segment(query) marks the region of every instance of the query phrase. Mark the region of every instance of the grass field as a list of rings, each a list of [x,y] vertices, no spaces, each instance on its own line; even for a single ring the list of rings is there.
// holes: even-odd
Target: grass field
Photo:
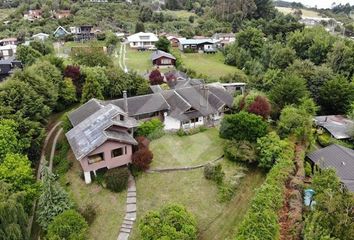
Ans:
[[[81,167],[78,161],[74,157],[71,151],[69,151],[69,159],[74,162],[73,166],[65,176],[60,180],[67,185],[66,189],[69,193],[71,197],[80,208],[85,206],[90,203],[94,204],[96,207],[96,218],[90,227],[88,239],[93,240],[98,240],[102,239],[109,240],[113,240],[117,239],[119,230],[124,217],[125,211],[126,192],[116,193],[109,191],[94,183],[87,185],[80,176],[81,172]]]
[[[7,8],[5,9],[0,9],[0,21],[1,21],[7,18],[11,13],[15,11],[15,9],[13,8]]]
[[[197,165],[203,163],[207,161],[211,161],[216,159],[223,155],[222,145],[221,147],[222,141],[218,135],[218,129],[214,128],[194,135],[188,136],[179,137],[178,135],[174,135],[168,134],[159,139],[155,140],[151,142],[150,147],[154,154],[154,159],[151,168],[157,167],[161,168],[181,166],[192,166]]]
[[[152,64],[150,59],[152,52],[150,51],[138,51],[134,49],[132,49],[127,46],[126,51],[126,64],[128,69],[137,71],[139,73],[144,73],[151,69],[152,68]]]
[[[176,203],[184,205],[187,209],[195,215],[198,225],[199,236],[198,239],[207,240],[232,239],[250,204],[250,200],[254,194],[254,190],[261,185],[264,179],[264,174],[256,170],[249,170],[241,181],[236,192],[234,197],[230,202],[222,203],[218,200],[218,190],[216,184],[205,179],[202,168],[189,171],[185,171],[161,173],[144,173],[137,178],[137,208],[138,220],[133,229],[131,239],[136,240],[140,239],[138,228],[139,219],[149,210],[155,210],[168,203]],[[171,136],[165,136],[161,139],[152,141],[151,145],[154,155],[153,166],[158,167],[170,166],[193,165],[197,163],[207,162],[211,160],[222,152],[222,146],[217,135],[217,129],[210,129],[208,131],[194,135],[185,137]],[[240,172],[242,167],[225,159],[221,161],[227,178]],[[158,149],[163,145],[165,146],[162,150]],[[204,151],[197,148],[205,149],[205,153],[200,153]],[[172,155],[168,149],[171,149]]]
[[[236,68],[232,66],[226,65],[224,62],[224,56],[220,51],[215,54],[205,54],[195,53],[181,54],[182,60],[186,67],[192,69],[198,73],[198,74],[202,74],[208,77],[213,80],[217,80],[221,77],[230,74],[234,73]]]
[[[191,16],[193,16],[197,17],[197,15],[196,14],[185,10],[181,10],[177,11],[165,10],[167,11],[163,11],[163,13],[168,14],[174,16],[178,18],[187,19]]]
[[[302,13],[302,16],[305,17],[321,17],[318,12],[317,12],[310,10],[305,9],[301,9]],[[289,14],[294,12],[294,9],[290,8],[282,7],[276,7],[276,9],[285,14]]]

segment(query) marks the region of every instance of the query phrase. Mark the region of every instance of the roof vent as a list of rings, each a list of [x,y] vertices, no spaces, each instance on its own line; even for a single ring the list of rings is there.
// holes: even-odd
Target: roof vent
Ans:
[[[342,162],[342,165],[345,166],[347,164],[344,162]]]

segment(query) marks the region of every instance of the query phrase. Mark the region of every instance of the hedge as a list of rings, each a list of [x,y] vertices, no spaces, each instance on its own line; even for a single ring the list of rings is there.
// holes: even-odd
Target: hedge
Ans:
[[[273,240],[279,238],[279,225],[278,212],[282,206],[284,199],[284,187],[285,183],[289,177],[295,170],[295,166],[293,161],[294,157],[294,144],[289,142],[283,152],[279,156],[275,164],[268,174],[266,180],[258,190],[251,203],[251,207],[248,211],[239,229],[235,240],[248,240],[252,239]]]

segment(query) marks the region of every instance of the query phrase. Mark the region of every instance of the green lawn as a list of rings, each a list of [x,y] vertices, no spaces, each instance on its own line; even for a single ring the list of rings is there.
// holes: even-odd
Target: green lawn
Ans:
[[[203,173],[203,168],[187,171],[183,171],[159,173],[144,173],[137,178],[137,208],[138,220],[133,229],[131,239],[136,240],[140,239],[138,227],[139,220],[148,210],[155,210],[168,203],[178,203],[184,205],[187,209],[195,215],[198,225],[199,239],[207,240],[232,239],[239,224],[242,220],[244,215],[249,207],[250,199],[254,196],[255,188],[260,186],[263,182],[264,178],[264,174],[256,170],[249,170],[244,178],[241,180],[234,197],[230,202],[222,203],[218,200],[218,190],[216,184],[205,179]],[[173,166],[192,165],[209,161],[222,154],[222,148],[221,141],[217,134],[217,129],[210,129],[208,131],[190,136],[182,137],[167,135],[157,140],[152,141],[150,145],[154,155],[153,166],[158,167]],[[227,178],[241,172],[243,168],[237,164],[224,159],[220,161]],[[173,149],[171,154],[167,149]],[[166,157],[162,156],[166,153]]]
[[[221,77],[230,74],[234,73],[237,67],[226,65],[224,62],[224,56],[220,51],[215,54],[209,54],[195,53],[181,54],[182,60],[186,67],[191,69],[195,71],[199,74],[205,75],[213,80],[217,80]]]
[[[81,172],[81,167],[78,161],[74,159],[72,152],[70,150],[69,155],[69,159],[74,162],[73,166],[65,176],[61,180],[64,184],[68,183],[67,190],[72,198],[79,207],[82,207],[92,202],[96,207],[97,216],[95,220],[89,228],[89,235],[88,239],[97,240],[103,239],[108,240],[113,240],[117,239],[119,230],[125,214],[125,210],[126,192],[116,193],[111,192],[94,183],[86,185],[84,181],[80,176]]]
[[[176,11],[167,10],[162,12],[166,14],[172,15],[178,18],[187,19],[191,16],[199,17],[196,14],[185,10],[182,10]]]
[[[161,168],[181,166],[192,166],[196,165],[217,159],[218,157],[222,156],[223,152],[221,144],[222,144],[222,140],[218,136],[218,129],[214,128],[194,135],[180,137],[177,135],[168,134],[159,139],[155,140],[151,142],[150,147],[154,154],[153,162],[151,167],[154,168],[156,167]]]
[[[134,70],[138,72],[139,73],[145,73],[149,70],[150,71],[152,67],[152,63],[150,59],[152,52],[153,51],[138,51],[134,49],[129,48],[127,44],[126,51],[126,65],[129,70]]]

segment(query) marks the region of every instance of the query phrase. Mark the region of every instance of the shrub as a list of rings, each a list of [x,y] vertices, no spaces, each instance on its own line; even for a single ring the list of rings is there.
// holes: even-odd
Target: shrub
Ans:
[[[152,120],[146,121],[139,126],[137,131],[137,135],[146,137],[151,140],[156,139],[160,137],[164,134],[163,129],[164,126],[162,122],[157,118],[153,118]]]
[[[310,163],[306,161],[305,164],[305,175],[307,176],[311,176],[312,175],[312,171],[311,164]]]
[[[204,176],[206,179],[215,181],[217,184],[221,184],[223,181],[225,174],[222,169],[222,165],[220,163],[214,164],[208,163],[204,168]]]
[[[67,155],[70,148],[70,147],[66,139],[63,139],[63,141],[58,142],[57,148],[56,150],[57,152],[53,159],[54,163],[54,165],[55,173],[59,175],[60,176],[64,175],[68,170],[72,167],[73,163],[67,159]]]
[[[263,121],[263,119],[259,116],[242,111],[239,113],[230,115],[226,115],[223,119],[221,123],[220,132],[220,137],[225,139],[244,140],[251,142],[255,142],[257,138],[262,137],[267,134],[267,123]]]
[[[150,211],[141,219],[139,223],[139,227],[140,235],[142,240],[174,239],[180,239],[197,240],[197,226],[196,221],[193,215],[188,212],[183,206],[175,204],[170,204],[163,207],[158,211]]]
[[[80,212],[81,214],[89,225],[91,225],[94,221],[96,217],[96,206],[91,203],[89,204],[87,204],[84,208],[80,209]]]
[[[265,119],[267,119],[269,116],[271,112],[271,106],[267,98],[262,96],[257,96],[255,100],[249,107],[247,110],[248,112],[261,116]]]
[[[150,143],[149,139],[145,138],[147,137],[142,136],[138,136],[136,139],[138,143],[138,148],[140,149],[145,147],[148,148]]]
[[[49,240],[57,240],[61,239],[72,240],[82,240],[86,239],[87,229],[88,231],[88,225],[84,218],[80,214],[74,210],[67,210],[60,214],[55,217],[48,227],[48,231],[47,236]]]
[[[208,129],[204,126],[198,126],[200,127],[193,128],[186,130],[180,129],[176,132],[178,136],[185,136],[192,135],[202,132],[206,131]]]
[[[226,158],[232,161],[241,162],[251,163],[255,162],[257,157],[256,154],[256,150],[254,145],[247,141],[241,141],[229,140],[225,142],[224,149],[224,153]]]
[[[266,169],[270,169],[274,164],[276,160],[282,152],[284,148],[285,146],[286,148],[286,142],[281,140],[278,135],[274,132],[272,132],[261,138],[257,139],[257,147],[259,163],[259,167],[265,168]]]
[[[319,144],[323,147],[329,146],[331,143],[331,138],[329,134],[320,134],[322,135],[318,135],[317,138]]]
[[[129,171],[127,167],[122,167],[118,168],[110,169],[105,173],[105,176],[104,176],[107,188],[114,192],[120,192],[126,189],[128,185]]]
[[[152,71],[149,76],[149,80],[151,85],[159,85],[163,83],[164,78],[161,73],[158,69],[156,69]]]
[[[132,155],[132,165],[137,169],[141,171],[141,170],[143,171],[148,169],[151,163],[153,158],[153,153],[146,147],[142,147],[144,148],[141,148]]]

